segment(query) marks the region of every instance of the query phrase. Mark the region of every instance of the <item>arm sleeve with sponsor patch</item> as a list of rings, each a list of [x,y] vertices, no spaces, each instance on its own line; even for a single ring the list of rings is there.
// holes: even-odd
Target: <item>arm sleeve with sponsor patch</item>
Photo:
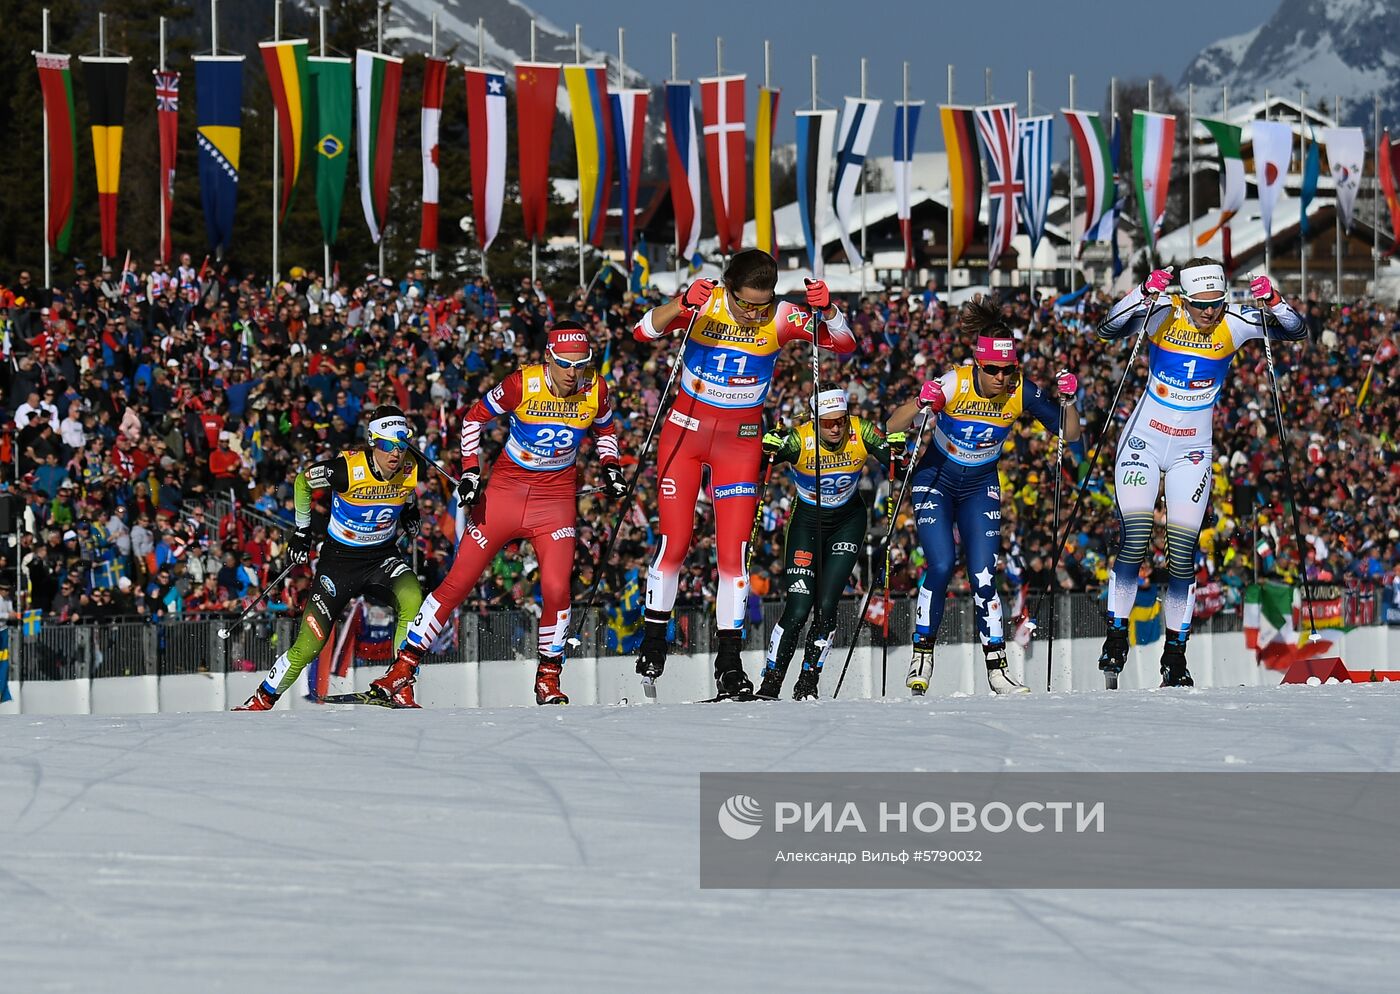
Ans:
[[[298,473],[294,483],[295,520],[298,528],[305,528],[311,525],[311,501],[313,491],[329,489],[336,492],[342,492],[349,488],[349,470],[347,462],[343,455],[337,455],[331,459],[317,462]]]
[[[689,324],[692,313],[683,307],[679,314],[667,325],[663,328],[659,329],[655,327],[653,316],[657,308],[652,308],[645,313],[642,318],[634,327],[633,332],[635,340],[644,342],[657,340],[671,333],[684,330]]]
[[[861,437],[868,453],[882,463],[887,463],[890,457],[890,447],[882,430],[875,424],[863,418],[860,422]]]
[[[811,342],[812,336],[810,324],[815,317],[809,309],[784,301],[779,303],[775,318],[779,331],[779,344],[785,346],[795,341]],[[820,348],[842,355],[853,353],[856,347],[856,340],[843,312],[837,307],[835,318],[828,320],[817,318],[818,326],[817,340]]]
[[[1303,318],[1286,300],[1281,300],[1268,310],[1247,306],[1241,307],[1238,313],[1227,313],[1226,317],[1236,350],[1246,342],[1263,339],[1266,329],[1270,340],[1300,341],[1307,338],[1307,326]]]
[[[461,441],[462,468],[465,472],[479,467],[480,436],[483,426],[496,418],[515,410],[523,398],[523,374],[517,369],[503,381],[490,390],[470,408],[464,417]]]
[[[1116,341],[1129,337],[1140,329],[1150,310],[1155,323],[1153,329],[1149,329],[1149,335],[1162,325],[1171,312],[1172,307],[1161,307],[1153,309],[1138,285],[1112,307],[1102,322],[1095,329],[1096,336],[1103,341]]]
[[[598,410],[590,429],[595,441],[596,449],[601,463],[620,463],[620,451],[615,421],[610,404],[607,382],[600,377],[598,383]]]

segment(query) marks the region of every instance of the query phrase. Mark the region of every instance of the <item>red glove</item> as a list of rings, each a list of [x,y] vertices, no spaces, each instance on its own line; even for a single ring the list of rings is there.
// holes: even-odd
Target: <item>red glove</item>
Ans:
[[[941,411],[945,405],[946,399],[938,380],[930,380],[923,383],[918,399],[919,408],[936,414]]]
[[[825,311],[830,305],[830,290],[823,280],[805,279],[806,289],[806,300],[809,306],[817,311]]]
[[[692,311],[698,311],[706,306],[717,284],[716,280],[708,279],[699,279],[690,284],[683,293],[681,297],[682,306],[686,309]]]

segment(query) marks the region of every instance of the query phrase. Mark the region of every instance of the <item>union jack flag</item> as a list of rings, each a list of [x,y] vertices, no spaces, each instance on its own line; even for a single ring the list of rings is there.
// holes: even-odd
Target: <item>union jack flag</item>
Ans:
[[[178,112],[179,106],[179,82],[180,74],[176,72],[164,72],[154,71],[157,103],[157,111],[165,111]]]
[[[977,108],[975,112],[979,139],[987,162],[986,187],[988,198],[989,268],[994,267],[1003,251],[1008,248],[1017,231],[1025,185],[1019,177],[1019,141],[1015,103]]]

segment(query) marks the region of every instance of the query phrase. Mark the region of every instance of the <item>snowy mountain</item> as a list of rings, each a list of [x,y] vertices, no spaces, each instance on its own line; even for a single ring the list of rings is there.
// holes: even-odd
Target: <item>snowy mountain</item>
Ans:
[[[1380,95],[1383,121],[1400,113],[1400,5],[1393,0],[1283,0],[1274,15],[1258,29],[1219,40],[1203,49],[1182,74],[1181,85],[1192,83],[1199,87],[1229,86],[1231,104],[1262,98],[1266,90],[1295,97],[1305,89],[1310,106],[1340,98],[1343,122],[1371,127],[1373,96]]]
[[[478,17],[482,22],[482,47],[485,64],[503,69],[530,58],[530,23],[535,21],[535,58],[539,61],[573,62],[575,57],[573,27],[561,27],[536,14],[518,0],[474,0],[470,3],[444,4],[437,0],[396,0],[385,26],[386,36],[399,42],[399,48],[429,50],[432,36],[432,14],[438,13],[438,52],[445,55],[450,52],[457,61],[473,65],[478,51]],[[617,51],[583,44],[579,52],[585,61],[606,63],[610,68],[610,83],[615,77]],[[630,85],[644,87],[649,85],[643,76],[629,70],[627,76]],[[590,40],[615,45],[616,38],[600,39]]]

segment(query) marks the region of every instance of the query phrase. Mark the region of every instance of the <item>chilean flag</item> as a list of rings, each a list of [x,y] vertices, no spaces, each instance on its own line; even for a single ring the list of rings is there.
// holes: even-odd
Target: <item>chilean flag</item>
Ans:
[[[700,79],[702,103],[703,129],[709,166],[709,182],[720,250],[727,255],[741,248],[747,204],[747,158],[745,120],[745,75]]]
[[[619,187],[621,195],[621,235],[626,270],[630,273],[632,268],[634,227],[637,196],[642,164],[645,125],[649,92],[645,90],[623,89],[609,93],[615,156],[618,166]]]
[[[439,125],[445,90],[447,59],[428,57],[425,63],[425,69],[421,118],[421,147],[423,178],[422,214],[420,232],[419,249],[435,253],[438,248],[439,146]]]
[[[690,260],[697,250],[701,231],[701,194],[699,160],[699,143],[689,82],[667,82],[666,87],[666,130],[671,198],[676,221],[676,245],[679,258]]]
[[[506,89],[504,73],[498,71],[469,67],[465,69],[474,219],[478,241],[483,252],[489,248],[499,229],[504,196],[507,146],[506,119]]]

